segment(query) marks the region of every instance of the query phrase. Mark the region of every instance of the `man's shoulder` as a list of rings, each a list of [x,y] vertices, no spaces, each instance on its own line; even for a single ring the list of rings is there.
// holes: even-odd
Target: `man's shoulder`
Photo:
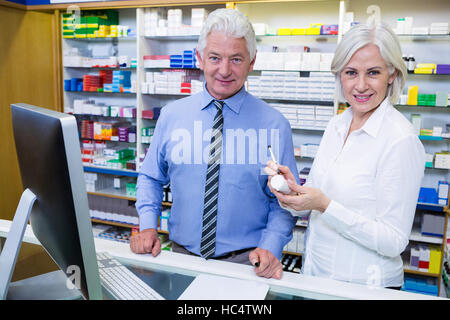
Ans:
[[[256,114],[262,115],[266,119],[273,123],[277,123],[279,125],[285,125],[289,126],[289,122],[283,114],[272,105],[261,99],[247,92],[247,103],[252,106],[252,112],[259,112]]]
[[[191,113],[199,106],[200,100],[197,93],[196,94],[179,99],[170,102],[162,107],[160,115],[160,119],[164,119],[168,118],[172,119],[175,117],[185,117],[187,113]]]

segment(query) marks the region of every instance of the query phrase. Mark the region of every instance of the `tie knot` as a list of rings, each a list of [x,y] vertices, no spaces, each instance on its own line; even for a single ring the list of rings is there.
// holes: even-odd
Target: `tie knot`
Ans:
[[[217,109],[221,111],[222,111],[224,103],[223,101],[215,100],[213,102]]]

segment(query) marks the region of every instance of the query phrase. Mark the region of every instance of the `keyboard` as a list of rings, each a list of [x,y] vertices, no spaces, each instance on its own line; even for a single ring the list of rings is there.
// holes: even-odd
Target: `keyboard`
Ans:
[[[118,260],[112,257],[107,252],[97,253],[97,259],[100,277],[102,285],[114,298],[121,300],[165,300],[165,298],[163,297],[126,267],[121,264]]]

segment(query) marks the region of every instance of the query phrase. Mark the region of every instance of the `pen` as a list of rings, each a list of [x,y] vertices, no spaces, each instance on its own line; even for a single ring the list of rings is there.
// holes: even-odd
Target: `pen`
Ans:
[[[271,145],[268,145],[268,148],[271,155],[272,159],[275,164],[277,164],[277,162],[271,148]],[[277,167],[277,174],[280,174],[280,171]]]

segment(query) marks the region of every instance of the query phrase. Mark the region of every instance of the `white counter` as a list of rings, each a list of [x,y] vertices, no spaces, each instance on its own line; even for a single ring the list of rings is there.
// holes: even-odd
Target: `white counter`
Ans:
[[[195,276],[202,273],[255,281],[266,283],[270,286],[270,290],[281,293],[298,295],[306,298],[319,299],[335,299],[394,300],[443,299],[434,296],[418,294],[395,290],[380,288],[375,288],[367,286],[323,278],[309,276],[288,272],[284,272],[281,280],[261,278],[254,273],[252,266],[214,260],[206,260],[199,257],[163,251],[156,258],[149,254],[136,254],[131,251],[128,244],[94,237],[97,252],[107,252],[121,260],[127,263],[152,269],[177,272],[183,274]],[[29,224],[22,241],[35,244],[40,244]],[[11,225],[11,221],[0,219],[0,237],[7,237]]]

